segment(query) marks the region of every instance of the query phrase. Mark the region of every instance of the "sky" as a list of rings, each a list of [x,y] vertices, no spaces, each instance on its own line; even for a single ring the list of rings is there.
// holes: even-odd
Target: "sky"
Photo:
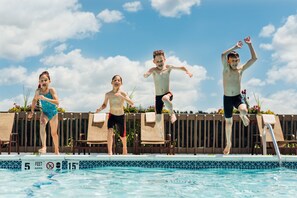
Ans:
[[[143,0],[139,1],[127,0],[0,0],[0,111],[6,111],[15,104],[24,105],[24,96],[28,95],[30,104],[37,86],[39,74],[45,70],[49,71],[51,79],[51,86],[55,88],[59,97],[61,107],[70,112],[84,112],[95,111],[103,102],[105,93],[112,89],[111,80],[114,75],[121,75],[123,79],[122,89],[132,96],[136,106],[145,108],[154,105],[154,85],[152,77],[144,78],[143,74],[154,65],[152,61],[153,50],[164,49],[166,57],[166,63],[175,66],[186,66],[193,75],[192,79],[182,71],[172,70],[170,88],[174,95],[173,106],[175,111],[200,111],[213,112],[223,107],[223,94],[221,53],[249,35],[259,59],[243,73],[242,88],[247,90],[247,95],[252,106],[260,102],[262,110],[270,110],[280,114],[297,114],[297,0],[291,0],[165,0]],[[251,58],[248,47],[245,43],[242,48],[237,50],[243,64]]]

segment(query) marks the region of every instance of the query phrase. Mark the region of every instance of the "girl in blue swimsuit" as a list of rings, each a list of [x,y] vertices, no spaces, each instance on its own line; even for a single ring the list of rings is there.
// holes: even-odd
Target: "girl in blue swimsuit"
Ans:
[[[39,85],[32,102],[31,112],[29,113],[28,118],[32,118],[37,101],[40,100],[41,108],[42,109],[40,119],[40,135],[42,146],[41,150],[39,148],[39,153],[45,154],[46,152],[46,125],[49,121],[50,124],[51,130],[51,136],[52,136],[55,149],[55,154],[59,155],[59,150],[58,135],[57,131],[58,127],[58,114],[57,107],[59,104],[59,102],[57,94],[54,88],[50,87],[49,88],[50,81],[51,83],[49,72],[45,71],[40,74],[39,79]]]

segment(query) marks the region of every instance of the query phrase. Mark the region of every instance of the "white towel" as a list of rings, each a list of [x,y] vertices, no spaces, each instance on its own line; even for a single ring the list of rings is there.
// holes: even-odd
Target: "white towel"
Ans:
[[[97,123],[104,122],[106,118],[106,113],[95,113],[93,118],[93,122]]]
[[[262,114],[264,124],[268,123],[269,124],[275,124],[276,123],[275,116],[276,115],[270,114]]]
[[[156,121],[156,117],[155,112],[147,112],[145,113],[146,119],[146,123],[154,123]]]

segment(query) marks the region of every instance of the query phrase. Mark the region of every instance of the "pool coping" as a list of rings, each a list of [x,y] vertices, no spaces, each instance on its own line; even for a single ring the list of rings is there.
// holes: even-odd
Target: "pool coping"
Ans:
[[[70,155],[66,154],[56,155],[52,154],[38,155],[23,153],[19,155],[13,153],[9,155],[5,154],[0,155],[0,169],[25,170],[34,170],[38,169],[53,170],[64,170],[85,169],[89,169],[101,167],[131,167],[164,168],[194,169],[213,168],[223,168],[246,169],[267,169],[285,167],[283,168],[297,169],[297,156],[289,155],[281,155],[282,160],[280,164],[277,156],[271,155],[238,155],[234,154],[230,155],[215,154],[209,155],[205,154],[193,155],[186,154],[166,155],[162,154],[124,155],[114,155],[110,156],[106,154],[76,155]]]
[[[228,155],[218,154],[210,154],[212,155],[204,154],[196,154],[198,155],[184,154],[169,155],[161,154],[150,154],[134,155],[130,154],[126,155],[115,155],[99,154],[83,155],[79,155],[59,154],[61,155],[47,154],[38,155],[32,154],[12,154],[8,155],[3,153],[0,157],[0,161],[5,160],[20,160],[24,159],[37,160],[43,159],[52,160],[62,160],[60,159],[69,160],[76,160],[80,159],[87,160],[124,160],[128,161],[141,160],[148,160],[161,161],[165,160],[174,161],[190,161],[194,160],[203,161],[259,161],[273,161],[278,162],[278,157],[274,155],[242,155],[232,154]],[[282,162],[297,162],[297,156],[293,155],[281,155]]]

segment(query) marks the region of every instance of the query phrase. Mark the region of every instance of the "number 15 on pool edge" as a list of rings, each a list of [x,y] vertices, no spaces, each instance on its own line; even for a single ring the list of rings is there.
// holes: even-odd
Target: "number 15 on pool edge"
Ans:
[[[72,161],[68,162],[68,170],[78,170],[79,168],[79,161]]]

